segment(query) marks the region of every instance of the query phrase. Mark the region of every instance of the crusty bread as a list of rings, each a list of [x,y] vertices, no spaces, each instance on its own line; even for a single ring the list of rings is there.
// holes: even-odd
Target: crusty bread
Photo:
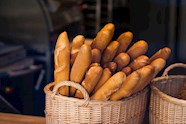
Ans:
[[[71,55],[70,62],[71,60],[71,64],[72,66],[74,62],[76,57],[77,57],[77,55],[79,51],[79,50],[84,43],[85,39],[83,35],[77,35],[77,36],[73,38],[71,46]]]
[[[102,53],[112,39],[114,33],[115,27],[112,23],[109,23],[105,25],[97,34],[97,35],[93,41],[91,45],[92,48],[96,48],[100,50],[101,52]]]
[[[89,94],[91,94],[92,91],[98,82],[102,74],[103,69],[102,68],[101,66],[92,66],[87,72],[85,76],[85,78],[81,84],[85,89],[88,93]],[[75,97],[78,98],[83,98],[83,94],[79,91],[81,90],[76,90],[76,92]]]
[[[117,64],[114,62],[110,62],[106,63],[102,66],[105,68],[109,68],[110,72],[111,70],[112,75],[115,74],[117,68]]]
[[[125,52],[130,44],[133,38],[133,36],[132,32],[125,32],[121,34],[117,39],[117,40],[120,44],[120,45],[116,54],[117,55],[122,52]]]
[[[135,71],[133,72],[129,75],[125,78],[127,79],[122,83],[122,85],[119,90],[118,90],[113,94],[111,95],[110,100],[117,101],[115,100],[119,100],[125,97],[127,97],[131,95],[135,87],[139,81],[140,79],[140,74],[139,76],[138,72]]]
[[[101,54],[100,50],[95,48],[96,49],[92,49],[91,53],[92,51],[92,62],[90,63],[100,63],[101,59]]]
[[[115,56],[119,46],[120,45],[118,41],[112,41],[106,48],[103,53],[101,61],[102,64],[112,61]]]
[[[59,36],[56,43],[54,55],[54,69],[55,67],[54,74],[54,82],[57,83],[62,81],[69,80],[70,66],[70,45],[67,33],[66,32],[62,32]],[[68,96],[69,90],[70,89],[66,86],[64,87],[63,87],[59,89],[59,93],[63,95]]]
[[[132,70],[134,71],[140,68],[149,64],[149,59],[146,55],[142,55],[138,57],[131,62],[128,66],[131,67]]]
[[[125,79],[126,77],[125,73],[121,72],[118,72],[111,77],[111,78],[106,81],[106,83],[103,83],[105,84],[101,86],[91,97],[92,100],[109,100],[110,96],[118,90],[122,84],[122,83]]]
[[[81,83],[89,66],[90,66],[92,60],[91,47],[87,44],[83,44],[81,47],[79,52],[71,69],[70,76],[70,81],[73,81],[77,83]],[[70,87],[70,96],[74,96],[75,92],[76,89],[72,87]]]
[[[128,67],[124,67],[121,71],[125,73],[126,75],[127,76],[132,73],[132,71],[131,67],[127,66]]]
[[[133,60],[139,56],[141,55],[145,55],[145,53],[146,53],[148,49],[148,45],[146,41],[142,40],[140,40],[138,41],[131,46],[127,51],[128,55],[130,56],[131,60]]]
[[[107,81],[112,75],[111,70],[110,72],[109,68],[105,68],[104,67],[103,72],[100,79],[93,90],[92,93],[93,94]]]
[[[154,60],[158,58],[162,58],[166,60],[167,60],[171,53],[171,49],[167,47],[165,47],[159,50],[154,54],[150,57],[149,61],[150,63]]]
[[[130,58],[128,54],[124,52],[122,52],[116,56],[113,61],[117,64],[117,71],[123,70],[121,69],[123,68],[129,64],[130,60]]]

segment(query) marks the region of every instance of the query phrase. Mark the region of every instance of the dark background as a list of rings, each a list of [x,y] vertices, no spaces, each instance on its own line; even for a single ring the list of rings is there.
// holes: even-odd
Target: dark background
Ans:
[[[70,41],[78,34],[83,34],[88,39],[93,39],[98,31],[107,23],[110,22],[114,23],[116,27],[113,39],[115,39],[122,33],[126,31],[131,31],[134,35],[133,43],[141,39],[147,41],[149,45],[147,55],[150,56],[161,48],[166,46],[171,48],[172,52],[171,56],[167,61],[167,66],[173,63],[180,62],[186,63],[186,56],[185,52],[186,46],[186,23],[185,10],[186,1],[182,0],[105,0],[101,1],[97,0],[32,0],[28,1],[24,0],[0,0],[0,7],[0,69],[0,112],[8,112],[44,116],[44,99],[45,95],[43,89],[45,85],[53,81],[53,53],[56,40],[59,34],[64,31],[67,31]]]

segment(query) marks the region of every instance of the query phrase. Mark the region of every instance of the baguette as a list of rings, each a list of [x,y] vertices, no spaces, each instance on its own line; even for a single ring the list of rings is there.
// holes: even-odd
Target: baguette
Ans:
[[[147,52],[148,48],[148,44],[145,42],[147,41],[141,40],[137,42],[132,45],[127,51],[128,55],[130,56],[131,60],[133,60],[138,57],[138,56],[143,55]]]
[[[153,55],[150,57],[149,61],[150,63],[154,60],[158,58],[164,58],[162,59],[167,60],[171,53],[171,49],[167,47],[165,47],[159,50]]]
[[[92,48],[96,48],[100,50],[101,52],[102,53],[107,46],[111,40],[113,36],[115,28],[115,26],[111,23],[109,23],[105,25],[97,34],[97,35],[93,41],[91,45]]]
[[[81,85],[83,86],[88,93],[90,95],[92,91],[98,82],[102,74],[103,69],[102,68],[101,66],[94,66],[90,68],[87,72],[85,76],[85,78],[82,83]],[[83,96],[83,95],[80,90],[76,90],[76,91],[75,97],[77,98],[81,98],[82,100]]]
[[[131,62],[128,66],[131,67],[132,71],[134,71],[140,68],[149,64],[149,58],[147,56],[143,55],[142,55],[138,57]]]
[[[128,67],[124,67],[121,71],[125,73],[126,75],[127,76],[132,73],[132,71],[131,67],[127,66]]]
[[[141,77],[139,82],[136,86],[133,92],[134,93],[135,93],[141,90],[149,84],[149,83],[152,79],[152,75],[154,74],[155,70],[156,69],[152,66],[150,65],[146,65],[148,66],[145,66],[137,70],[136,71],[140,74],[140,78]]]
[[[92,92],[93,95],[106,81],[112,76],[112,75],[111,71],[107,68],[105,68],[104,67],[103,72],[100,79]]]
[[[102,64],[112,61],[115,56],[119,46],[120,45],[118,41],[114,41],[110,43],[106,48],[103,53],[102,59],[101,62]]]
[[[70,66],[70,45],[67,33],[66,32],[62,32],[59,36],[56,43],[54,55],[54,69],[55,67],[54,74],[54,82],[57,83],[61,82],[62,81],[69,80]],[[68,96],[69,94],[69,87],[65,86],[59,89],[59,93],[63,95]]]
[[[122,83],[125,79],[126,77],[125,73],[121,72],[117,72],[117,73],[113,75],[110,79],[107,80],[105,84],[100,87],[91,97],[92,100],[103,100],[105,101],[109,99],[111,95],[119,89],[122,84]]]
[[[118,65],[114,62],[110,62],[106,63],[102,66],[105,68],[109,68],[110,72],[111,70],[112,75],[116,72],[117,66]]]
[[[132,32],[125,32],[121,34],[117,39],[117,40],[120,44],[120,45],[116,54],[117,55],[122,52],[125,52],[128,47],[130,44],[133,38],[133,36]]]
[[[117,71],[119,71],[123,68],[129,64],[130,60],[130,58],[128,54],[123,52],[121,53],[115,57],[113,61],[117,64]]]
[[[139,76],[138,72],[135,71],[133,72],[129,75],[127,76],[125,81],[122,83],[122,85],[118,91],[111,95],[110,100],[114,101],[122,99],[122,98],[130,96],[132,93],[132,92],[139,81],[140,79],[140,74]]]
[[[100,50],[95,48],[96,49],[92,49],[91,53],[92,51],[92,63],[100,63],[101,59],[101,54]]]
[[[79,51],[79,50],[84,43],[85,39],[83,35],[78,35],[73,39],[71,49],[71,58],[70,61],[72,66],[74,62],[76,57],[77,57],[77,55]]]
[[[161,58],[158,58],[154,60],[149,64],[155,68],[155,71],[152,77],[152,79],[156,77],[159,72],[164,68],[166,64],[166,60],[165,60]]]
[[[70,81],[76,82],[77,83],[81,83],[89,66],[90,66],[92,60],[90,59],[92,59],[91,48],[88,44],[83,44],[81,47],[79,52],[71,69],[70,76]],[[77,90],[73,87],[70,87],[70,96],[74,96],[75,90]]]

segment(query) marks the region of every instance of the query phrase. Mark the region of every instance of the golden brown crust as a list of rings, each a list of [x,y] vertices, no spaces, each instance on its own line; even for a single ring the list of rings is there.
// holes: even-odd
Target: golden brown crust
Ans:
[[[121,34],[117,39],[117,40],[120,44],[120,45],[116,54],[117,55],[122,52],[125,52],[130,44],[133,38],[133,36],[132,32],[125,32]]]
[[[130,58],[128,54],[123,52],[121,53],[115,57],[113,61],[117,64],[117,71],[119,71],[123,68],[129,64],[130,60]]]
[[[121,71],[125,73],[126,75],[127,76],[132,73],[132,71],[131,67],[127,66],[128,67],[124,67]]]
[[[119,46],[120,45],[118,41],[114,41],[110,43],[106,48],[103,53],[102,59],[101,62],[102,64],[112,61],[115,56]]]
[[[142,55],[138,57],[131,62],[128,66],[132,68],[133,72],[134,71],[140,68],[149,64],[149,58],[147,56],[143,55]]]
[[[167,47],[165,47],[161,49],[156,52],[155,54],[150,57],[149,61],[150,63],[154,60],[158,58],[162,58],[166,60],[167,60],[171,53],[171,49]]]
[[[145,53],[146,53],[148,49],[148,45],[146,41],[142,40],[140,40],[138,41],[131,46],[128,50],[127,52],[131,59],[132,60],[133,60],[139,56],[141,55],[145,55]]]
[[[117,73],[113,75],[110,79],[107,80],[105,84],[100,87],[91,97],[92,100],[105,100],[105,101],[109,99],[111,95],[119,89],[122,84],[122,83],[125,79],[126,77],[125,73],[121,72],[117,72]]]
[[[133,90],[139,81],[140,79],[140,74],[139,76],[138,72],[135,71],[133,72],[129,75],[127,76],[125,81],[123,82],[119,90],[113,94],[111,95],[110,100],[113,100],[114,101],[122,99],[122,98],[130,96],[132,94]]]
[[[103,72],[100,79],[94,89],[92,93],[93,94],[107,81],[112,75],[111,71],[107,68],[106,68],[102,70],[104,71]]]
[[[69,80],[70,66],[70,45],[67,33],[66,32],[62,32],[59,36],[56,43],[54,57],[54,68],[55,66],[54,75],[54,82],[57,83],[65,80]],[[67,87],[62,87],[61,89],[60,87],[59,93],[63,95],[68,96],[69,88]]]
[[[85,39],[83,35],[78,35],[75,37],[74,38],[72,42],[71,51],[71,57],[70,62],[71,60],[71,64],[72,66],[74,62],[76,57],[77,57],[77,55],[81,47],[84,43]]]
[[[101,52],[102,53],[107,46],[111,40],[113,36],[115,28],[115,26],[111,23],[109,23],[105,25],[97,34],[97,35],[93,41],[91,45],[92,48],[96,48],[100,50]]]
[[[100,50],[95,48],[96,49],[92,49],[91,53],[92,51],[92,63],[100,63],[101,59],[101,54]]]
[[[90,46],[87,44],[83,44],[81,47],[79,52],[71,69],[70,77],[70,81],[73,81],[77,83],[81,83],[89,66],[90,66],[92,57],[91,50]],[[71,87],[70,90],[70,95],[73,96],[75,92],[75,88]]]
[[[94,66],[90,68],[87,72],[85,76],[85,78],[81,84],[85,89],[88,93],[89,94],[91,94],[92,91],[98,82],[102,74],[103,69],[102,68],[101,66]],[[79,91],[81,90],[76,90],[76,92],[75,97],[78,98],[83,98],[83,94]]]
[[[110,62],[106,63],[102,66],[105,68],[109,68],[110,72],[111,70],[112,75],[115,74],[117,68],[117,64],[114,62]]]

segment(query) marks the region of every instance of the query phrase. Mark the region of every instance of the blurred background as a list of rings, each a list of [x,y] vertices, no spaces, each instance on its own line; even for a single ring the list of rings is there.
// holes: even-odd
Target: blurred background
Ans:
[[[149,47],[147,55],[150,56],[161,48],[166,46],[171,48],[172,52],[171,57],[167,60],[167,65],[178,62],[186,63],[186,56],[185,52],[186,46],[186,22],[186,7],[186,0],[28,0],[0,0],[0,112],[6,112],[44,116],[45,96],[43,89],[45,85],[53,81],[53,55],[55,43],[58,36],[62,31],[67,31],[70,41],[77,35],[82,34],[88,39],[93,39],[97,33],[106,23],[111,22],[115,24],[115,33],[113,39],[115,39],[122,33],[126,31],[131,31],[134,35],[133,43],[141,39],[148,41]]]

